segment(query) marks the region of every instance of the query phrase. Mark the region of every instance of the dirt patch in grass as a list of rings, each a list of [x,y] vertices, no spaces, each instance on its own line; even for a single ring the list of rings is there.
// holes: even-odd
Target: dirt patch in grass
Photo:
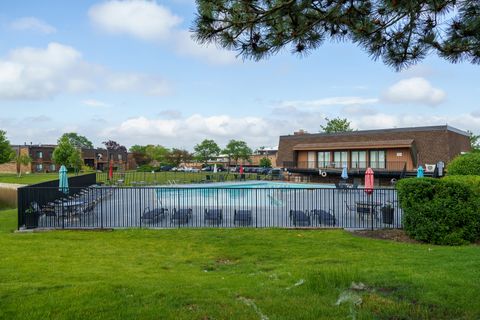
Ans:
[[[398,242],[411,243],[421,243],[418,241],[410,238],[403,230],[399,229],[382,229],[380,230],[358,230],[352,231],[353,234],[358,236],[370,238],[386,240],[390,240]]]

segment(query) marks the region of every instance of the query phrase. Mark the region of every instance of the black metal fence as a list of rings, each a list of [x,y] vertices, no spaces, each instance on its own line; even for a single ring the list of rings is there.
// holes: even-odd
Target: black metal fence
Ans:
[[[69,195],[57,193],[57,188],[45,187],[31,187],[23,189],[21,195],[23,205],[19,212],[19,227],[36,228],[128,228],[132,227],[151,228],[251,227],[262,228],[278,227],[282,228],[299,227],[353,228],[364,229],[398,228],[402,226],[402,211],[398,204],[397,193],[395,189],[376,189],[369,195],[363,189],[307,188],[288,187],[270,188],[246,186],[224,187],[203,186],[193,187],[105,187],[92,186],[79,188],[71,187]]]
[[[54,180],[23,187],[17,189],[18,205],[18,227],[25,225],[25,212],[30,212],[32,208],[30,207],[32,202],[36,203],[41,207],[45,206],[48,203],[63,198],[67,195],[59,191],[59,180]],[[69,189],[69,196],[74,196],[84,188],[96,184],[96,173],[86,174],[77,176],[69,177],[68,180],[70,188]]]

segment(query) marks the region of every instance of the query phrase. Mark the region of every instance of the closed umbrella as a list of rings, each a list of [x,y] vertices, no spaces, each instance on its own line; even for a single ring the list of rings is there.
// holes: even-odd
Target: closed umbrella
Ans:
[[[217,173],[217,164],[214,164],[213,172],[216,173]]]
[[[417,170],[417,178],[423,178],[424,176],[424,168],[421,166],[419,166]]]
[[[244,172],[243,166],[241,165],[240,164],[239,173],[241,174],[245,173]]]
[[[345,165],[342,170],[341,177],[342,179],[346,180],[348,179],[348,175],[347,168]]]
[[[65,166],[63,165],[62,165],[59,170],[59,191],[64,193],[67,194],[69,193],[68,180],[67,174],[67,170]]]
[[[374,171],[370,168],[368,168],[365,173],[365,192],[369,195],[373,193],[374,189]]]

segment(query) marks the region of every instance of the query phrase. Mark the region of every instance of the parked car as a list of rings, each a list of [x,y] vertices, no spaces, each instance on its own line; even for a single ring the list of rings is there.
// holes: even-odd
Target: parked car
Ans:
[[[171,171],[174,167],[169,165],[165,165],[160,167],[160,171]]]

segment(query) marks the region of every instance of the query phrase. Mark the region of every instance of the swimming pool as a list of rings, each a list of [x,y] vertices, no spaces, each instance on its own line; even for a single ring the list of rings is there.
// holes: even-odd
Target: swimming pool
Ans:
[[[207,188],[226,189],[236,188],[241,189],[271,189],[278,188],[276,189],[292,188],[299,189],[312,188],[316,189],[321,188],[335,188],[335,184],[328,184],[294,183],[285,182],[263,181],[250,181],[246,182],[222,182],[218,183],[198,184],[172,185],[166,188],[186,188],[190,189],[192,188],[203,189]],[[166,186],[162,186],[163,189]]]

